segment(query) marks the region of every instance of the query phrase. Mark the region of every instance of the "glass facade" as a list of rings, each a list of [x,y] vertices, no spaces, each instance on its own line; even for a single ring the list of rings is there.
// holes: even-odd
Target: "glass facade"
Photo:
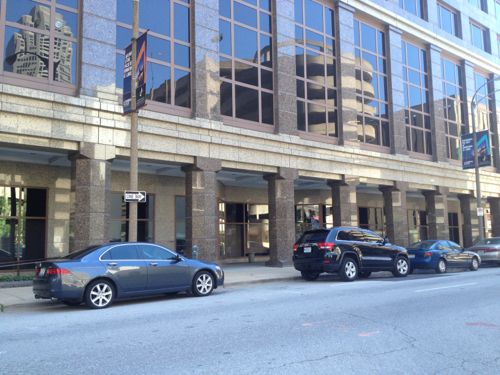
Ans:
[[[228,0],[219,0],[219,50],[221,89],[221,114],[233,118],[271,125],[274,123],[273,87],[273,65],[271,7],[271,1],[267,0],[244,1]]]
[[[427,212],[423,210],[413,209],[408,211],[409,236],[409,243],[411,244],[418,241],[423,240],[428,240],[428,233]]]
[[[385,218],[383,208],[377,207],[358,207],[359,226],[362,228],[368,229],[377,233],[384,237],[385,233]]]
[[[333,9],[318,1],[310,0],[295,0],[295,43],[296,65],[297,119],[297,130],[328,136],[337,136],[338,132],[337,125],[337,98],[335,36],[335,19]]]
[[[405,117],[406,129],[407,149],[414,152],[425,154],[432,155],[431,128],[431,124],[429,102],[429,91],[428,74],[427,53],[424,49],[405,41],[402,42],[403,62],[404,97],[405,101]]]
[[[421,18],[424,18],[424,4],[425,0],[399,0],[399,4],[401,8]]]
[[[483,27],[475,23],[471,22],[470,24],[471,36],[471,41],[472,45],[486,52],[490,52],[489,45],[489,31]]]
[[[356,91],[358,135],[358,140],[361,142],[389,147],[390,145],[390,138],[388,112],[387,77],[387,64],[385,54],[385,34],[374,27],[355,19],[354,24],[355,46],[356,70]]]
[[[465,101],[463,83],[463,70],[461,66],[447,59],[443,58],[441,62],[441,66],[443,81],[443,100],[447,147],[447,157],[455,160],[459,160],[461,155],[460,139],[461,135],[468,132],[466,124],[465,107],[464,109]]]
[[[457,11],[441,3],[437,3],[439,27],[448,33],[456,36],[460,36],[460,31],[459,17]]]
[[[124,201],[122,193],[111,193],[111,205],[109,231],[109,237],[111,242],[121,242],[128,241],[129,204]],[[146,203],[138,203],[137,241],[144,242],[154,242],[154,207],[155,198],[153,194],[148,194]]]
[[[148,59],[146,79],[147,92],[145,97],[150,101],[180,107],[191,108],[191,61],[190,2],[181,0],[149,0],[140,2],[139,17],[139,35],[148,29]],[[117,49],[116,56],[117,62],[116,87],[123,88],[124,49],[130,44],[132,35],[132,1],[120,1],[117,8],[116,41]]]
[[[487,8],[487,0],[468,0],[469,3],[475,7],[487,13],[488,9]]]
[[[77,84],[77,63],[79,32],[79,1],[66,1],[44,0],[39,1],[25,0],[1,0],[0,3],[5,10],[0,21],[0,28],[5,29],[3,41],[3,72],[35,78],[42,82],[54,83],[73,86]]]

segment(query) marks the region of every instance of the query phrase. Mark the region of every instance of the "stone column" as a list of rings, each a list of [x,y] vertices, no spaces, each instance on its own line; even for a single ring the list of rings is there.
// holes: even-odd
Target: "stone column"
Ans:
[[[276,58],[274,61],[275,65],[274,71],[275,77],[274,101],[275,111],[274,120],[276,133],[289,134],[293,134],[297,133],[296,85],[295,81],[296,69],[294,39],[295,38],[294,23],[294,2],[291,0],[281,0],[275,10],[273,18],[273,27],[276,31],[273,35],[273,51]]]
[[[429,233],[429,238],[432,239],[449,240],[449,234],[448,211],[447,196],[448,192],[446,188],[441,188],[431,191],[424,191],[423,193],[426,203]]]
[[[75,236],[70,247],[70,251],[80,250],[92,245],[101,244],[109,241],[108,228],[110,209],[111,175],[111,162],[115,155],[115,150],[113,146],[108,146],[81,142],[79,152],[72,157],[72,190],[75,194],[74,203],[74,212],[71,216],[71,226]]]
[[[429,75],[429,97],[431,120],[432,150],[433,160],[439,162],[445,162],[447,159],[446,131],[444,117],[443,92],[442,81],[443,81],[441,65],[441,49],[431,44],[428,49],[429,57],[429,64],[430,68]]]
[[[116,62],[116,22],[117,0],[101,1],[103,0],[84,0],[82,7],[81,50],[82,51],[81,74],[81,82],[80,93],[84,95],[103,98],[105,99],[116,100],[115,90]]]
[[[360,180],[356,177],[348,176],[344,176],[342,180],[332,180],[326,181],[332,190],[332,199],[333,221],[334,226],[358,226],[357,186]]]
[[[221,120],[220,111],[220,88],[218,51],[219,47],[219,0],[197,0],[192,9],[193,15],[192,19],[193,23],[192,27],[193,33],[192,41],[193,45],[194,66],[193,73],[193,98],[192,102],[193,108],[193,116],[206,119]]]
[[[216,261],[219,257],[218,205],[217,198],[217,185],[216,174],[221,168],[221,160],[199,157],[195,157],[194,164],[183,167],[185,174],[186,192],[186,246],[185,253],[187,257],[192,257],[192,247],[197,245],[198,251],[198,258],[209,261]]]
[[[269,227],[270,253],[270,259],[265,266],[276,267],[282,267],[287,264],[291,263],[292,250],[295,240],[295,211],[294,182],[297,178],[298,174],[297,170],[293,169],[280,167],[278,173],[267,175],[264,177],[268,182]]]
[[[500,237],[500,198],[494,197],[488,197],[488,202],[490,206],[490,212],[492,223],[492,236],[495,237]]]
[[[355,59],[353,39],[354,41],[354,13],[355,9],[346,3],[339,1],[337,5],[337,50],[337,81],[338,133],[339,143],[342,145],[347,145],[359,147],[357,135],[357,117],[356,94]]]
[[[463,246],[468,247],[472,246],[475,240],[479,234],[478,226],[477,207],[476,200],[473,194],[460,194],[458,196],[460,203],[460,209],[462,213],[463,217],[463,225],[462,229],[463,237]]]
[[[402,44],[401,31],[393,26],[389,25],[386,29],[388,49],[386,47],[388,64],[388,87],[393,89],[388,91],[389,105],[390,136],[391,148],[391,153],[396,154],[408,154],[406,139],[405,113],[404,84],[402,73]]]
[[[407,183],[395,182],[393,186],[381,186],[379,190],[383,193],[384,203],[384,209],[386,224],[386,234],[392,243],[402,246],[408,246],[409,242],[408,235],[409,231],[407,205],[407,192],[408,188]]]

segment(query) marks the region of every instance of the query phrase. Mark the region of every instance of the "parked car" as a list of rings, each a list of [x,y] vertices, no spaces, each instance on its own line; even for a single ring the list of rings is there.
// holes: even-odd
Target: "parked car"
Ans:
[[[451,241],[445,240],[426,240],[413,243],[408,248],[408,252],[410,257],[411,267],[410,271],[417,269],[433,269],[438,273],[445,273],[448,268],[457,267],[466,267],[473,271],[477,270],[481,263],[481,258],[477,253],[465,250],[459,245]]]
[[[374,232],[362,228],[344,227],[335,227],[330,229],[311,230],[304,232],[294,246],[293,259],[294,267],[299,271],[305,280],[316,280],[321,273],[338,273],[344,281],[353,281],[359,277],[368,278],[372,272],[381,271],[391,271],[395,277],[406,277],[409,271],[409,259],[406,249],[392,244]]]
[[[466,250],[472,251],[478,254],[481,258],[482,262],[487,263],[494,263],[500,266],[500,237],[492,237],[478,242]]]
[[[209,296],[216,287],[224,285],[224,271],[216,264],[189,259],[159,245],[150,243],[108,243],[73,253],[62,259],[48,260],[36,265],[33,286],[34,298],[56,298],[68,305],[79,305],[84,301],[88,307],[98,309],[110,306],[116,298],[121,298],[188,291],[197,296]]]

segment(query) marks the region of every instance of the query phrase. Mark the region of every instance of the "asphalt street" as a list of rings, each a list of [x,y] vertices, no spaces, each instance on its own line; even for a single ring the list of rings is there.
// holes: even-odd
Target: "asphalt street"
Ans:
[[[333,276],[323,276],[315,282],[295,281],[240,286],[216,290],[212,297],[196,298],[183,295],[118,302],[108,309],[96,311],[83,307],[69,307],[48,301],[31,305],[7,308],[0,316],[0,373],[10,374],[315,374],[500,374],[500,268],[486,268],[473,273],[469,271],[436,275],[432,273],[413,275],[407,278],[377,277],[345,284]]]

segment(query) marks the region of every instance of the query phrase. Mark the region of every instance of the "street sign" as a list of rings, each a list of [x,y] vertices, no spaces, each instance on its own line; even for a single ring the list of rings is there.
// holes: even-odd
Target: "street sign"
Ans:
[[[145,191],[125,191],[124,194],[124,201],[127,202],[131,202],[146,203],[147,197],[147,195]]]
[[[478,167],[491,166],[491,148],[489,138],[489,130],[484,130],[476,132],[478,159]],[[463,169],[470,169],[475,168],[474,161],[474,155],[473,132],[468,134],[463,134],[461,138],[462,148],[462,161]]]
[[[147,32],[145,32],[137,39],[136,68],[135,76],[136,78],[136,110],[146,105],[146,78],[147,56]],[[132,60],[132,43],[125,50],[124,74],[123,93],[123,106],[124,114],[129,114],[132,110],[131,98]]]
[[[484,208],[482,207],[478,207],[477,210],[477,216],[484,216]]]

